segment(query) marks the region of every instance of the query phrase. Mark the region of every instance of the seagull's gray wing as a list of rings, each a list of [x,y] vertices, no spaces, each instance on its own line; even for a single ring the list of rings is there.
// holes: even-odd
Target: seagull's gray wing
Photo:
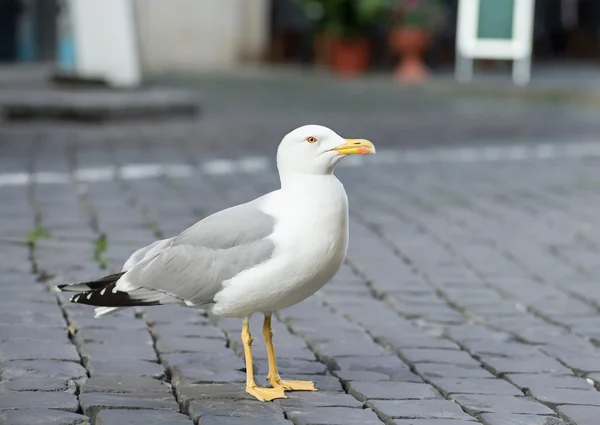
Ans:
[[[127,271],[119,280],[116,287],[117,291],[125,291],[131,299],[139,302],[168,303],[178,303],[185,302],[191,305],[206,305],[211,303],[214,297],[222,288],[222,283],[243,271],[258,265],[270,259],[275,248],[273,242],[265,238],[273,232],[275,222],[273,217],[257,208],[258,200],[224,210],[202,220],[183,232],[153,257],[147,257]]]
[[[205,218],[184,231],[174,239],[173,245],[191,245],[197,247],[205,247],[215,249],[227,249],[257,241],[266,237],[273,232],[274,224],[274,218],[260,210],[258,206],[263,198],[259,198],[253,201],[226,209]]]
[[[260,239],[270,234],[273,228],[273,219],[255,208],[259,200],[226,209],[209,216],[193,225],[178,236],[154,242],[135,251],[124,264],[122,271],[126,271],[142,261],[150,259],[172,245],[190,245],[198,247],[209,247],[215,249],[225,249]],[[227,227],[223,227],[223,223],[227,223]]]
[[[175,237],[157,241],[147,246],[141,248],[135,251],[128,259],[123,266],[122,271],[126,271],[130,269],[137,264],[144,260],[152,258],[172,244]]]

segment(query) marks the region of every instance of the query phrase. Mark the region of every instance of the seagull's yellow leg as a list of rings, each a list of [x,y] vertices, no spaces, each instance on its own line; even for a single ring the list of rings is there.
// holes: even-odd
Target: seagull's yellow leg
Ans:
[[[271,314],[265,314],[263,326],[263,331],[268,359],[269,370],[267,378],[273,386],[274,388],[278,388],[286,390],[305,391],[317,391],[314,382],[310,381],[282,380],[279,374],[272,339],[271,318]]]
[[[246,391],[260,401],[271,401],[280,398],[286,398],[283,388],[265,388],[257,386],[254,379],[253,362],[251,350],[251,347],[253,339],[249,330],[249,318],[245,318],[243,322],[241,337],[243,343],[244,349],[246,368]]]

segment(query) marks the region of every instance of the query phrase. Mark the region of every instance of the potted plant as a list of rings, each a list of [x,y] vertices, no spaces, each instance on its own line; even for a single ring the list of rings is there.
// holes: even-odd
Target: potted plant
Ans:
[[[323,49],[329,54],[329,63],[333,70],[340,75],[347,76],[355,76],[361,74],[368,68],[371,52],[367,34],[372,23],[382,15],[389,0],[300,0],[308,17],[315,22],[317,32],[316,43],[317,41],[316,51]]]
[[[423,61],[423,55],[429,45],[432,35],[444,22],[446,10],[444,4],[439,0],[390,0],[390,18],[392,28],[389,35],[389,46],[401,56],[401,60],[395,69],[394,73],[399,80],[407,82],[418,82],[426,79],[429,72]]]

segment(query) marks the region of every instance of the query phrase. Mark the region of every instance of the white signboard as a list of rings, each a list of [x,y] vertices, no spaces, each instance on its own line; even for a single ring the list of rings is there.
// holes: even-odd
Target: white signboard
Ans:
[[[535,0],[459,0],[456,44],[457,52],[455,75],[458,81],[465,82],[471,80],[473,73],[473,59],[477,58],[486,59],[504,59],[513,60],[513,80],[516,84],[523,85],[529,83],[530,77],[534,7]]]

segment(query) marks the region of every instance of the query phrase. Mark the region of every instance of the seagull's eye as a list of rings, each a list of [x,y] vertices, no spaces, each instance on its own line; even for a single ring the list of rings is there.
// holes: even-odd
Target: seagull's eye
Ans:
[[[305,139],[306,141],[306,142],[310,143],[314,143],[318,141],[318,139],[317,138],[313,136],[310,136]]]

